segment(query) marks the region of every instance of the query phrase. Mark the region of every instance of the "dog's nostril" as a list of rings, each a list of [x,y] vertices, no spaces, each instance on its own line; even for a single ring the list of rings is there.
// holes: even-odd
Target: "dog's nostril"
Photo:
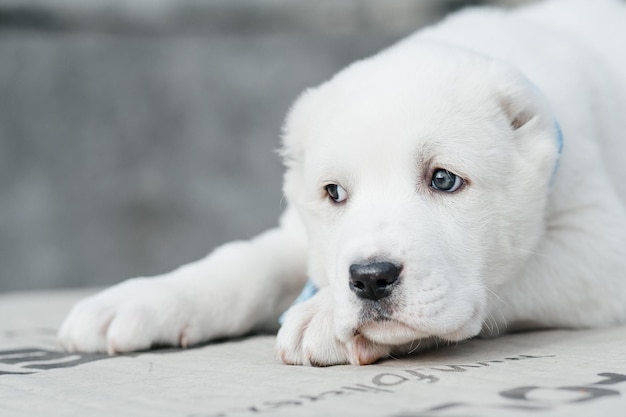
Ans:
[[[384,288],[388,286],[389,285],[387,281],[381,279],[376,281],[376,284],[378,288]]]
[[[376,300],[389,296],[393,286],[398,280],[401,268],[390,262],[371,262],[367,263],[360,263],[351,265],[349,269],[350,277],[350,288],[358,297],[367,299]]]

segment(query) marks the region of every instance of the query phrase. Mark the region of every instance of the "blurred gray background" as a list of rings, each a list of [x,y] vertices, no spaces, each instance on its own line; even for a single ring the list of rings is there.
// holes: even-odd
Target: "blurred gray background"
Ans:
[[[528,1],[346,0],[131,0],[0,0],[0,291],[110,285],[129,277],[162,273],[203,256],[224,241],[247,238],[275,224],[281,210],[281,162],[276,155],[283,116],[300,91],[321,82],[352,61],[371,54],[453,10],[480,3],[512,5]]]

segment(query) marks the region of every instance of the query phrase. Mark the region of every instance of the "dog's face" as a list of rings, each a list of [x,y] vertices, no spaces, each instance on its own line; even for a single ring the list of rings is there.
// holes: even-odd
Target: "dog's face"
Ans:
[[[489,300],[502,282],[515,278],[538,241],[544,226],[544,211],[558,152],[553,122],[540,98],[527,81],[506,67],[475,55],[436,45],[417,46],[411,56],[395,49],[348,68],[327,83],[304,94],[294,107],[286,123],[284,146],[286,166],[285,193],[300,214],[307,229],[309,245],[309,274],[318,285],[330,284],[334,295],[334,328],[341,341],[360,334],[378,343],[395,345],[433,336],[453,342],[478,334],[489,312]]]

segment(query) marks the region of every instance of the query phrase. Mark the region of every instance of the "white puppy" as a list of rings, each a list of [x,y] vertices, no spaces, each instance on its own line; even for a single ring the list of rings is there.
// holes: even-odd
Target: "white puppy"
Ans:
[[[288,364],[369,364],[384,356],[410,351],[441,341],[455,342],[481,334],[491,335],[518,328],[603,326],[626,322],[626,6],[615,0],[554,1],[513,11],[479,9],[463,12],[434,27],[422,31],[371,58],[353,64],[326,83],[303,94],[289,114],[284,132],[285,192],[289,205],[278,227],[249,241],[226,244],[204,259],[159,277],[132,279],[77,304],[59,331],[60,343],[68,351],[128,352],[162,344],[186,346],[213,339],[241,335],[254,330],[275,329],[278,318],[309,279],[320,290],[311,298],[290,308],[277,338],[279,357]]]

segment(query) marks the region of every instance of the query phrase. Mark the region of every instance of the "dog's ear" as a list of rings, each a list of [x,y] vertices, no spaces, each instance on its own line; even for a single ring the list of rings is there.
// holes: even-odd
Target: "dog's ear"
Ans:
[[[534,84],[515,69],[502,63],[494,62],[491,67],[490,80],[495,89],[495,93],[501,110],[506,117],[521,154],[538,162],[544,160],[546,164],[542,164],[553,176],[562,149],[563,139],[559,125],[547,99]]]
[[[294,103],[288,113],[283,126],[282,135],[282,143],[279,152],[286,169],[283,180],[283,193],[287,200],[297,206],[299,201],[303,198],[303,184],[305,184],[303,171],[305,143],[309,140],[309,136],[312,135],[315,130],[313,118],[317,104],[316,93],[316,89],[310,89],[303,92],[300,96]]]
[[[518,130],[532,120],[540,122],[545,122],[554,118],[550,111],[550,107],[546,99],[534,84],[515,69],[505,64],[498,62],[493,62],[491,66],[490,78],[496,89],[500,106],[508,118],[510,125],[513,130]]]
[[[308,89],[303,92],[292,105],[286,117],[282,130],[282,141],[279,153],[283,160],[284,165],[289,169],[293,168],[303,161],[303,148],[311,129],[310,125],[315,105],[315,89]]]

